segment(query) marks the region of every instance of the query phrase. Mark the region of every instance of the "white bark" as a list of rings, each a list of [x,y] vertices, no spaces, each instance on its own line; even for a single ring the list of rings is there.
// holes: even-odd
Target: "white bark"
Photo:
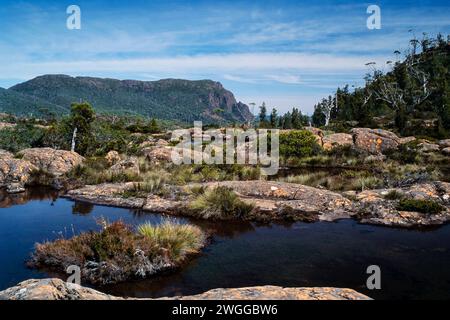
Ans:
[[[76,126],[73,132],[71,146],[71,151],[73,152],[75,151],[76,141],[75,143],[76,139],[77,129]]]

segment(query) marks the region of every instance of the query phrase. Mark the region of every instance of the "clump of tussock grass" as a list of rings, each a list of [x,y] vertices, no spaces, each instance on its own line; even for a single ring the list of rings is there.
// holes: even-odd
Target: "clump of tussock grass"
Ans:
[[[404,194],[402,192],[398,192],[400,191],[394,189],[394,190],[389,191],[385,196],[384,194],[384,198],[388,200],[398,200],[404,198]]]
[[[369,176],[367,177],[359,177],[355,180],[352,182],[351,186],[352,190],[359,190],[363,191],[369,189],[375,189],[379,187],[381,187],[383,182],[378,178],[374,176]]]
[[[165,249],[170,258],[177,263],[183,260],[186,255],[196,253],[204,246],[206,238],[202,231],[196,226],[184,224],[179,224],[169,220],[167,220],[159,225],[153,225],[149,223],[142,224],[138,228],[138,232],[143,236],[152,242],[156,242],[158,246]]]
[[[201,194],[190,203],[189,207],[195,216],[205,219],[214,219],[221,220],[242,218],[248,215],[253,210],[254,206],[241,200],[231,188],[220,186],[213,189],[210,189]]]
[[[28,266],[34,268],[49,268],[58,272],[65,273],[66,268],[71,265],[80,265],[82,279],[93,284],[107,284],[120,282],[138,278],[144,278],[179,266],[190,254],[197,253],[206,243],[206,236],[198,227],[190,225],[182,225],[168,220],[159,225],[144,224],[138,227],[137,232],[130,226],[118,221],[111,223],[101,219],[102,230],[95,232],[85,232],[68,239],[61,238],[54,241],[36,244],[34,252]]]

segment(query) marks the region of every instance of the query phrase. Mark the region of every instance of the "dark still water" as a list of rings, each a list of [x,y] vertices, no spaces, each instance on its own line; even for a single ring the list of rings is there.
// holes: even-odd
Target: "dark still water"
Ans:
[[[359,224],[351,220],[344,220],[334,223],[306,223],[260,225],[249,223],[210,223],[191,221],[213,233],[213,241],[201,254],[179,271],[147,280],[99,288],[103,291],[118,295],[144,297],[194,294],[218,287],[235,287],[265,285],[274,285],[290,287],[315,286],[350,287],[377,299],[450,299],[450,225],[427,231],[393,229]],[[24,262],[32,252],[34,243],[57,238],[62,234],[69,237],[82,231],[98,229],[95,220],[103,216],[111,221],[121,219],[134,225],[147,221],[158,223],[164,218],[160,215],[134,212],[130,210],[72,202],[46,190],[36,191],[11,198],[0,193],[0,291],[25,279],[49,277],[47,273],[25,268]],[[380,265],[382,273],[382,289],[372,291],[365,289],[367,265]],[[188,220],[177,219],[183,223]]]

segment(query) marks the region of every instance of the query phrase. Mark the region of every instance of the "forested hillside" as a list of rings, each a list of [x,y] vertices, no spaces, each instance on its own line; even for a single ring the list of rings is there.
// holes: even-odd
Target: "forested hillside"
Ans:
[[[191,123],[195,120],[202,120],[207,123],[216,122],[244,122],[252,119],[252,115],[245,104],[236,101],[233,94],[224,88],[220,83],[209,80],[194,81],[171,79],[156,81],[117,80],[86,77],[72,77],[64,75],[45,75],[17,85],[7,90],[0,97],[0,111],[20,115],[46,116],[48,114],[60,115],[69,112],[71,103],[88,101],[99,114],[134,115],[155,118],[181,121]]]
[[[366,85],[361,88],[351,88],[347,86],[337,89],[337,94],[324,99],[316,106],[312,121],[317,126],[329,125],[339,129],[343,129],[354,126],[381,127],[392,129],[403,135],[422,135],[438,137],[445,137],[450,135],[450,47],[449,38],[439,35],[435,38],[429,38],[425,33],[422,39],[413,38],[402,59],[400,51],[395,51],[396,61],[387,61],[383,67],[371,62],[366,63],[369,70],[366,76]]]

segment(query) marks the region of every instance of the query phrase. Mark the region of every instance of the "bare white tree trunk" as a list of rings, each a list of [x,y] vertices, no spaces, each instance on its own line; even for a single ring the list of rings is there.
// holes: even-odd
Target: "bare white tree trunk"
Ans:
[[[75,141],[76,139],[77,129],[76,126],[73,132],[71,146],[71,151],[74,152],[75,150],[76,143]]]

